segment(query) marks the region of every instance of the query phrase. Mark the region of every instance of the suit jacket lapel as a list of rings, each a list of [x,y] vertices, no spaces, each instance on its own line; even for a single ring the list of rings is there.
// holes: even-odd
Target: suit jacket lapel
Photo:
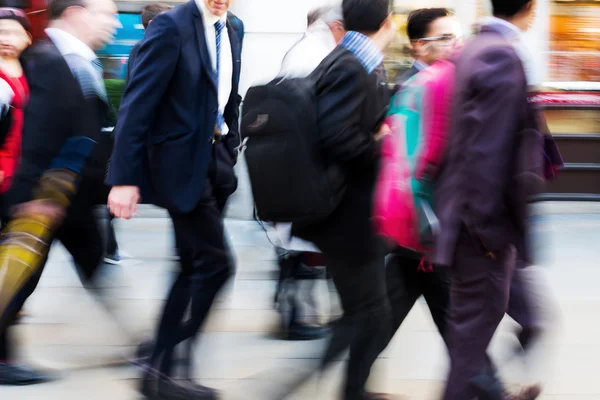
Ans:
[[[192,9],[194,29],[196,30],[196,35],[199,47],[200,57],[201,55],[202,65],[215,91],[217,91],[217,84],[215,74],[212,67],[211,59],[207,44],[204,23],[201,12],[196,4],[194,0],[190,0],[189,4]]]

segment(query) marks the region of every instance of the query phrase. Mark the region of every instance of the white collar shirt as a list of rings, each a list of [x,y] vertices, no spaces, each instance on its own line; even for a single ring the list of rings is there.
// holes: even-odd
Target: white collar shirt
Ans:
[[[55,45],[63,56],[71,54],[76,54],[90,62],[94,61],[97,57],[92,49],[70,33],[58,28],[47,28],[45,31]]]
[[[77,70],[84,67],[93,79],[91,88],[95,87],[95,93],[101,93],[106,97],[106,90],[104,84],[102,73],[93,66],[93,62],[98,58],[93,50],[79,39],[64,30],[57,28],[47,28],[45,32],[57,48],[66,61],[74,75],[78,77]],[[80,80],[79,82],[85,95],[88,86]],[[76,56],[80,61],[73,60],[72,56]]]
[[[227,104],[231,95],[233,83],[233,58],[227,26],[221,32],[220,66],[218,86],[218,105],[219,113],[223,115]],[[216,45],[216,29],[215,25],[219,20],[226,24],[227,20],[227,13],[221,17],[212,14],[206,5],[205,0],[195,0],[197,5],[201,12],[203,20],[205,31],[206,42],[211,59],[212,70],[216,71],[217,62],[216,57],[217,52]],[[221,133],[224,135],[229,132],[228,124],[224,124]]]

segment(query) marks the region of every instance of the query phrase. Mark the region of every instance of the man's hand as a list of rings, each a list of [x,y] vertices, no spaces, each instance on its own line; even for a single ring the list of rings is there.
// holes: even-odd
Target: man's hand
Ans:
[[[110,211],[116,218],[131,219],[136,213],[137,204],[140,200],[140,195],[139,188],[135,186],[116,186],[112,188],[108,198],[108,206]]]
[[[63,220],[65,214],[65,210],[63,206],[48,200],[35,200],[17,205],[13,209],[13,217],[18,218],[39,214],[41,214],[50,218],[57,223]]]

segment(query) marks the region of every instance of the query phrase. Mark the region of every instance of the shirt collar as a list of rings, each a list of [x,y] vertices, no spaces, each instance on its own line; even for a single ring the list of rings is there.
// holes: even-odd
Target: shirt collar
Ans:
[[[429,66],[429,65],[419,60],[415,60],[413,64],[413,65],[419,72],[424,70],[428,68]]]
[[[340,45],[346,49],[354,55],[368,72],[370,75],[383,61],[384,57],[382,53],[368,37],[358,32],[352,31],[348,31],[344,37]]]
[[[97,58],[97,56],[92,49],[80,40],[71,34],[59,28],[47,28],[45,31],[55,45],[63,56],[71,54],[76,54],[91,62]]]
[[[225,23],[227,18],[227,13],[220,17],[215,15],[207,8],[205,0],[195,0],[202,14],[202,16],[205,26],[214,26],[216,22],[221,21]]]
[[[485,17],[480,20],[478,24],[481,27],[485,26],[490,28],[503,35],[506,39],[510,41],[515,40],[520,40],[523,32],[515,25],[503,19],[491,16],[493,17]]]

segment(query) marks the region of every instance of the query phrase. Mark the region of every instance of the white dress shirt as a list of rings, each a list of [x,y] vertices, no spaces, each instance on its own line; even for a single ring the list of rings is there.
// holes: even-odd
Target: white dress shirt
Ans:
[[[329,26],[325,22],[318,20],[309,27],[300,41],[290,49],[283,59],[279,77],[288,78],[295,78],[307,76],[315,70],[318,66],[335,48],[337,44]]]
[[[86,62],[77,64],[88,69],[90,74],[94,77],[94,84],[97,85],[97,90],[106,93],[103,78],[97,69],[93,67],[92,62],[97,59],[97,56],[93,50],[79,39],[64,30],[57,28],[47,28],[45,31],[48,36],[58,49],[62,56],[66,58],[68,64],[69,62],[69,58],[65,56],[76,55],[87,61]],[[73,70],[73,66],[69,65],[72,70]]]
[[[221,31],[220,66],[218,88],[218,104],[219,112],[223,115],[231,94],[232,89],[233,71],[233,59],[227,26]],[[226,24],[227,20],[227,13],[221,17],[212,14],[208,9],[204,0],[195,0],[201,12],[205,28],[206,43],[210,54],[213,71],[216,71],[216,30],[215,23],[220,20]],[[221,133],[224,135],[229,132],[228,124],[224,124]]]
[[[64,30],[57,28],[47,28],[45,32],[56,46],[63,56],[70,54],[77,54],[90,62],[94,61],[97,57],[93,50],[80,40]]]

